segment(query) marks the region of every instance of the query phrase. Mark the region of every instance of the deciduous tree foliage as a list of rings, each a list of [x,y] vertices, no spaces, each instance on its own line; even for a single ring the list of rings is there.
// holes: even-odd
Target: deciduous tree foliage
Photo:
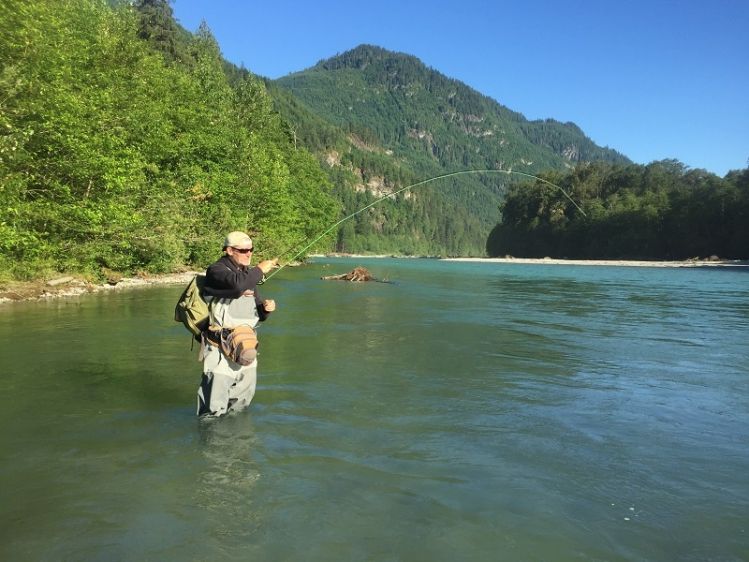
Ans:
[[[502,206],[502,220],[491,233],[487,242],[487,253],[491,256],[592,258],[683,259],[716,255],[728,259],[749,259],[749,169],[731,172],[722,178],[702,170],[691,170],[678,161],[666,160],[645,165],[615,165],[603,163],[580,165],[570,172],[544,174],[542,178],[564,189],[583,210],[584,214],[558,189],[540,181],[515,185],[509,192]]]
[[[167,16],[157,11],[167,3],[139,1],[140,12],[127,3],[115,6],[102,0],[62,0],[53,3],[6,0],[0,8],[0,266],[15,277],[33,277],[53,271],[98,271],[103,267],[124,271],[170,271],[185,265],[202,265],[216,256],[225,231],[244,228],[255,236],[259,250],[299,243],[334,220],[339,210],[331,195],[331,185],[314,157],[291,142],[287,127],[273,111],[262,82],[245,72],[232,87],[227,80],[218,46],[205,25],[194,34],[175,41]]]

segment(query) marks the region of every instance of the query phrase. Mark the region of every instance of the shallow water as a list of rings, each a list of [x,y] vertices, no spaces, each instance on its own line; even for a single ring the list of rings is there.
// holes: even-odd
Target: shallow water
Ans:
[[[185,331],[170,319],[180,287],[149,288],[39,303],[18,303],[2,306],[0,359],[4,367],[0,505],[0,560],[748,560],[749,552],[749,273],[737,270],[629,268],[441,262],[433,260],[321,259],[309,266],[283,270],[263,287],[264,296],[277,299],[279,309],[262,328],[258,392],[250,410],[224,419],[198,422],[193,413],[200,368]],[[319,276],[347,271],[360,264],[393,284],[321,282]]]

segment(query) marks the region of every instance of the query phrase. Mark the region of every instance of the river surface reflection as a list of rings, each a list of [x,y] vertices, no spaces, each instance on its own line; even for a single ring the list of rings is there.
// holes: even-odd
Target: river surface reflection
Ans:
[[[185,331],[170,319],[180,287],[163,287],[2,306],[0,359],[3,367],[0,558],[7,560],[741,560],[749,559],[749,274],[739,270],[633,268],[321,258],[307,266],[285,269],[262,288],[264,296],[277,299],[279,309],[262,328],[258,392],[250,410],[219,420],[198,420],[193,415],[200,367]],[[360,264],[392,284],[321,282],[319,276],[347,271]]]

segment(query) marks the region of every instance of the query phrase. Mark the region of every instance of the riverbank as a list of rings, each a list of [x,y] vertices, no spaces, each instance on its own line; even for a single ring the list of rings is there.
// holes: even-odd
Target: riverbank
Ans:
[[[78,296],[83,294],[151,286],[165,284],[186,284],[197,272],[190,271],[170,274],[129,277],[123,277],[116,282],[102,283],[95,283],[72,276],[63,276],[55,279],[24,282],[11,282],[0,285],[0,304],[17,301],[38,300],[45,300],[54,298]]]
[[[310,255],[311,258],[351,258],[374,259],[387,258],[410,259],[436,259],[444,261],[495,263],[556,265],[621,266],[626,267],[664,267],[668,268],[691,267],[749,267],[749,260],[723,260],[715,258],[695,259],[673,261],[659,260],[610,260],[594,259],[584,260],[580,259],[540,258],[526,258],[508,257],[500,258],[472,257],[409,256],[399,256],[391,254],[362,254],[330,253]]]
[[[658,261],[636,260],[581,260],[546,258],[522,258],[508,257],[506,258],[441,258],[445,261],[479,262],[494,263],[536,264],[553,265],[576,265],[599,266],[646,267],[679,268],[720,267],[745,268],[749,267],[749,260],[708,260]]]

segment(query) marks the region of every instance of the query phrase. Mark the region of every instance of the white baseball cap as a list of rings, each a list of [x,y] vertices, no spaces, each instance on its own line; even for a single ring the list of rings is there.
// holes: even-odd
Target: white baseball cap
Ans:
[[[243,232],[239,231],[234,231],[227,234],[224,242],[223,249],[230,247],[241,249],[249,249],[253,247],[253,243],[249,235]]]

